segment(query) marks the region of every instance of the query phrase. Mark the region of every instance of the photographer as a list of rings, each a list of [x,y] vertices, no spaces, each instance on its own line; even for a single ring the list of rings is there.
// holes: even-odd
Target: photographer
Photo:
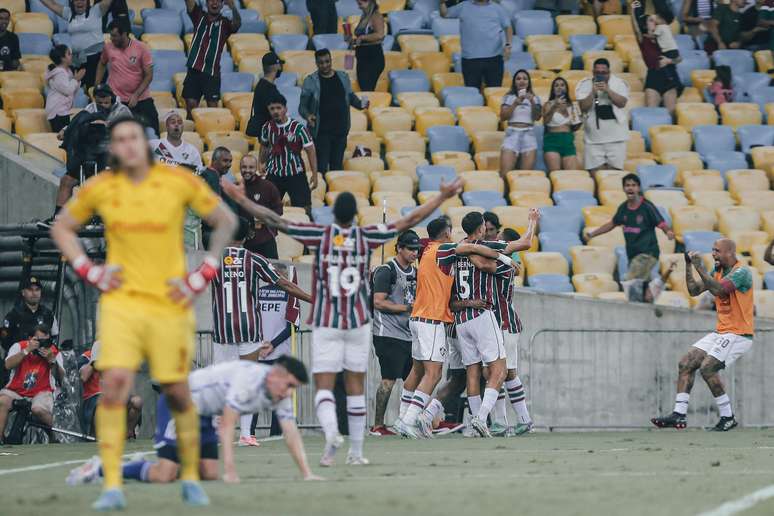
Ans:
[[[31,402],[31,412],[39,421],[49,426],[53,424],[53,402],[54,380],[61,384],[64,376],[63,361],[52,341],[49,328],[43,324],[35,327],[28,340],[15,343],[10,349],[4,365],[11,372],[11,380],[0,392],[0,438],[4,433],[8,414],[15,400],[25,399]]]
[[[584,152],[585,169],[593,173],[601,169],[613,169],[622,170],[626,156],[629,133],[627,115],[624,109],[628,101],[629,87],[625,81],[611,73],[609,61],[600,57],[593,63],[593,77],[581,80],[576,87],[576,98],[585,117],[584,136],[585,147]]]

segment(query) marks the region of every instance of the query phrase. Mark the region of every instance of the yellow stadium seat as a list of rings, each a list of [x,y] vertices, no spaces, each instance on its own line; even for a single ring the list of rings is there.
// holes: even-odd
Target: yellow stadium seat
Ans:
[[[213,131],[205,133],[205,142],[209,150],[213,150],[217,147],[222,146],[227,148],[232,151],[237,151],[243,155],[249,153],[249,143],[247,137],[242,133],[238,131]]]
[[[564,256],[558,252],[527,252],[523,254],[523,261],[525,266],[527,277],[539,274],[552,274],[569,275],[569,266]]]
[[[427,92],[408,92],[398,94],[397,98],[398,104],[409,112],[412,116],[416,116],[415,110],[422,107],[440,107],[440,103],[437,97],[433,93]]]
[[[613,274],[616,269],[617,263],[617,259],[613,250],[608,247],[584,246],[571,246],[570,251],[572,262],[573,274],[600,273]]]
[[[685,206],[689,204],[688,200],[682,191],[676,190],[648,189],[645,193],[645,198],[657,205],[669,209],[675,206]]]
[[[672,165],[677,169],[676,183],[678,184],[682,183],[682,176],[685,171],[697,170],[701,170],[704,165],[699,154],[695,152],[687,151],[672,151],[661,154],[661,163],[667,165]]]
[[[474,155],[474,159],[477,169],[486,170],[500,170],[500,153],[496,151],[486,151],[477,153]]]
[[[580,34],[597,34],[597,26],[592,16],[580,15],[560,15],[556,17],[557,27],[557,32],[568,44],[570,36]]]
[[[371,194],[371,184],[368,175],[362,172],[352,171],[329,171],[325,176],[329,192],[349,191],[356,195],[367,197]]]
[[[406,170],[390,169],[388,170],[372,171],[369,175],[373,184],[378,179],[394,177],[406,177],[412,180],[413,184],[416,186],[418,182],[418,178],[414,170]]]
[[[466,152],[458,151],[440,151],[432,154],[431,159],[432,164],[437,165],[444,161],[459,159],[465,159],[470,160],[470,154]]]
[[[488,87],[484,89],[484,96],[486,100],[486,106],[496,113],[499,113],[502,102],[502,98],[507,94],[511,87]]]
[[[351,130],[358,131],[368,131],[368,118],[364,112],[353,107],[350,107]]]
[[[398,44],[402,52],[408,55],[414,52],[438,52],[440,48],[438,40],[433,35],[402,34],[397,37]]]
[[[464,81],[461,73],[447,72],[440,72],[432,75],[432,84],[433,90],[436,95],[440,95],[443,89],[447,87],[460,86],[464,86]]]
[[[399,192],[407,194],[410,196],[414,194],[414,181],[409,176],[396,176],[381,177],[373,183],[372,190],[375,192],[384,191],[395,192]]]
[[[740,126],[747,125],[758,125],[762,123],[762,116],[758,104],[754,103],[728,102],[720,105],[719,109],[723,125],[730,126],[736,129]]]
[[[760,212],[764,212],[773,208],[774,206],[774,191],[768,190],[763,191],[744,191],[740,197],[740,205],[752,208]]]
[[[626,196],[622,189],[619,190],[611,190],[601,191],[597,194],[601,205],[606,206],[614,206],[617,208],[620,204],[626,200]]]
[[[369,108],[369,114],[373,131],[380,137],[384,137],[389,131],[411,131],[412,125],[412,118],[408,111],[399,107],[381,107],[377,108]]]
[[[56,133],[30,133],[25,136],[25,154],[29,152],[29,154],[37,154],[34,148],[30,148],[28,152],[26,143],[55,157],[66,163],[67,157],[65,150],[60,148],[61,141],[58,140]]]
[[[607,37],[608,42],[612,42],[616,36],[621,35],[633,34],[630,16],[626,15],[603,15],[596,18],[599,26],[599,33]]]
[[[715,213],[711,209],[701,206],[675,206],[669,211],[672,217],[673,229],[679,242],[682,242],[683,233],[689,231],[713,231],[716,224],[716,218]]]
[[[762,146],[758,147],[754,147],[749,150],[753,161],[754,168],[764,170],[770,167],[774,162],[774,146]]]
[[[441,46],[441,49],[448,57],[453,58],[455,53],[461,53],[461,39],[460,35],[443,35],[438,38]]]
[[[385,74],[393,70],[408,69],[410,65],[409,60],[408,53],[405,53],[397,51],[388,51],[384,52],[385,60],[385,68],[384,72]]]
[[[234,116],[227,108],[196,108],[192,110],[192,116],[195,124],[196,130],[200,135],[205,135],[210,132],[217,131],[233,131],[236,126],[236,121]]]
[[[424,139],[419,133],[410,131],[389,131],[384,138],[386,152],[389,153],[396,151],[411,152],[416,152],[424,155],[426,148],[426,144]]]
[[[304,22],[299,16],[286,14],[277,14],[268,16],[268,35],[271,36],[283,34],[305,34]]]
[[[635,74],[631,73],[626,73],[622,72],[617,74],[619,78],[620,78],[628,83],[630,89],[630,93],[635,93],[644,92],[644,83],[642,79]],[[631,107],[627,104],[627,109],[631,109]]]
[[[240,52],[257,53],[260,51],[270,51],[270,43],[264,34],[250,33],[237,33],[229,36],[227,43],[230,51],[236,62],[237,56]]]
[[[490,209],[496,214],[497,214],[503,227],[518,228],[528,226],[528,222],[529,208],[517,206],[498,206]]]
[[[23,13],[26,11],[26,7],[25,0],[5,0],[4,3],[3,8],[7,9],[12,15],[18,13]]]
[[[594,61],[600,58],[608,59],[610,63],[610,69],[611,73],[618,73],[624,71],[624,62],[616,52],[612,51],[588,51],[583,53],[583,59],[584,69],[588,71],[592,71]]]
[[[568,51],[557,51],[552,50],[548,51],[541,51],[535,52],[533,56],[540,70],[547,70],[556,71],[569,70],[572,63],[572,52]]]
[[[369,110],[373,108],[379,108],[390,107],[392,104],[392,94],[385,92],[359,92],[358,95],[361,99],[368,99],[369,103]]]
[[[302,50],[300,51],[285,51],[280,53],[280,57],[285,61],[283,68],[284,71],[297,73],[300,82],[308,75],[316,71],[317,70],[314,58],[314,52],[310,51]]]
[[[457,115],[459,122],[459,126],[463,127],[470,138],[474,134],[481,131],[497,131],[498,127],[499,119],[488,107],[460,107],[457,111]]]
[[[51,37],[53,34],[53,24],[47,14],[36,12],[19,12],[11,16],[13,24],[13,32],[17,33],[36,33],[45,34]]]
[[[44,108],[45,100],[38,89],[31,89],[13,89],[9,91],[0,90],[0,97],[2,97],[3,107],[6,111],[11,111],[19,109],[29,109]]]
[[[765,251],[768,246],[768,243],[754,246],[750,249],[751,265],[753,266],[758,270],[764,273],[774,270],[774,266],[765,261]]]
[[[406,0],[381,0],[378,2],[380,13],[385,14],[394,11],[403,11],[406,7]]]
[[[623,231],[621,226],[617,226],[611,231],[602,235],[597,236],[588,240],[587,244],[591,246],[605,247],[613,249],[625,245],[625,241]],[[597,228],[591,227],[584,228],[584,234],[589,235],[587,234]]]
[[[653,153],[659,156],[666,152],[675,151],[690,151],[693,143],[691,134],[685,127],[672,125],[655,125],[650,127],[648,131],[651,141],[651,149]]]
[[[740,231],[734,231],[729,233],[727,236],[736,242],[737,252],[746,254],[750,253],[753,247],[761,245],[767,245],[771,240],[767,232],[756,230],[744,230]]]
[[[356,171],[368,173],[375,171],[380,171],[385,169],[383,160],[376,156],[370,156],[366,157],[355,157],[344,160],[344,170],[351,171]]]
[[[618,290],[618,283],[614,281],[611,274],[591,273],[589,274],[576,274],[572,276],[572,282],[576,292],[589,294],[595,296],[604,292],[613,292]]]
[[[476,154],[480,152],[494,151],[499,152],[504,138],[504,132],[498,131],[496,132],[481,132],[474,134],[472,138],[474,150]]]
[[[371,198],[375,206],[384,207],[388,210],[400,213],[401,209],[405,207],[414,207],[418,204],[411,195],[401,192],[389,192],[384,191],[380,192],[373,192]]]
[[[553,202],[550,196],[546,192],[532,191],[511,191],[509,194],[509,199],[512,205],[515,206],[531,208],[537,208],[553,206]]]
[[[543,193],[547,196],[551,194],[551,183],[547,177],[531,176],[518,176],[508,175],[509,188],[511,192],[539,192]]]
[[[259,13],[261,18],[265,19],[272,15],[276,15],[283,14],[285,11],[284,3],[280,0],[248,0],[244,3],[246,8],[255,10]]]
[[[672,307],[677,308],[691,308],[691,303],[690,298],[685,293],[677,291],[662,291],[654,302],[655,305]]]
[[[420,107],[415,110],[416,122],[416,131],[423,136],[426,136],[427,130],[431,127],[442,125],[455,125],[455,119],[453,114],[449,108],[441,107]]]
[[[641,59],[641,54],[638,44],[633,34],[623,34],[617,35],[612,39],[612,47],[622,60],[630,64],[634,57]]]
[[[646,152],[645,141],[642,135],[639,131],[629,131],[629,139],[627,142],[627,156],[641,154]]]
[[[696,103],[700,103],[704,101],[703,95],[697,88],[693,87],[685,87],[680,95],[678,99],[678,103],[686,103],[691,102]]]
[[[774,318],[774,291],[768,290],[755,291],[754,300],[755,310],[757,316],[761,317]]]
[[[718,191],[715,190],[711,191],[693,191],[689,196],[694,205],[705,207],[712,209],[723,206],[732,206],[736,204],[729,192],[722,190]]]
[[[691,80],[693,87],[697,88],[701,92],[705,91],[707,87],[711,85],[714,80],[716,76],[715,70],[700,69],[696,69],[691,71]]]
[[[348,135],[346,152],[350,155],[358,145],[370,150],[373,155],[380,155],[381,141],[375,133],[368,131],[351,131]]]
[[[726,172],[726,177],[728,184],[728,190],[735,199],[741,199],[741,192],[754,191],[764,191],[770,189],[770,183],[766,173],[764,171],[755,169],[741,169],[737,170],[730,170]]]
[[[683,179],[683,187],[686,195],[690,197],[692,193],[703,191],[720,191],[724,190],[724,183],[722,178],[717,170],[710,170],[708,174],[693,174]]]
[[[721,207],[716,210],[718,218],[718,230],[723,234],[728,235],[736,231],[757,231],[760,226],[760,213],[753,208],[746,206],[733,206],[731,207]]]
[[[567,49],[567,45],[561,36],[552,34],[545,34],[541,35],[526,35],[525,42],[528,52],[532,54],[543,51],[563,51]]]
[[[598,227],[609,222],[612,219],[616,212],[615,208],[611,206],[587,206],[582,208],[582,212],[584,217],[584,222],[585,226],[594,227]]]
[[[147,44],[151,50],[175,50],[184,51],[184,46],[182,41],[179,36],[170,34],[146,33],[141,36],[141,41]]]
[[[622,180],[626,172],[617,170],[598,170],[595,174],[595,178],[597,189],[600,192],[612,190],[613,191],[618,191],[622,190]]]
[[[410,63],[412,68],[423,70],[430,80],[436,74],[448,73],[451,67],[451,59],[445,54],[441,52],[412,52],[409,56]]]
[[[21,88],[36,89],[42,90],[43,84],[42,77],[34,73],[27,71],[5,71],[0,74],[0,88],[19,89]]]
[[[387,150],[385,154],[385,159],[389,169],[405,170],[415,172],[416,167],[428,164],[428,162],[425,158],[424,143],[421,151]],[[389,139],[385,137],[385,146],[390,147]],[[419,136],[415,132],[414,137]]]
[[[762,50],[754,52],[754,57],[756,64],[758,72],[764,73],[768,73],[770,69],[774,69],[774,58],[771,50]]]
[[[717,114],[713,105],[708,103],[681,103],[676,106],[677,122],[680,126],[690,129],[698,125],[717,125]]]
[[[174,96],[170,92],[166,91],[156,91],[150,93],[159,114],[163,111],[174,108],[177,108],[177,102]]]
[[[483,207],[477,206],[469,206],[460,206],[450,207],[445,210],[445,215],[447,215],[451,220],[453,227],[460,227],[462,220],[464,216],[471,212],[483,212],[487,210]]]
[[[638,166],[643,165],[653,165],[657,164],[655,160],[650,158],[637,157],[625,159],[624,168],[625,171],[635,173]]]
[[[382,223],[384,221],[385,213],[381,206],[370,206],[366,207],[358,208],[358,213],[357,220],[360,225],[366,225]],[[398,212],[387,210],[386,215],[387,221],[396,220],[400,216]]]
[[[486,190],[504,192],[504,182],[497,171],[469,171],[467,172],[463,172],[459,175],[464,179],[464,192]]]
[[[586,171],[568,171],[556,171],[551,173],[550,178],[553,188],[555,192],[566,190],[572,190],[585,191],[593,194],[595,189],[595,185],[594,181]]]

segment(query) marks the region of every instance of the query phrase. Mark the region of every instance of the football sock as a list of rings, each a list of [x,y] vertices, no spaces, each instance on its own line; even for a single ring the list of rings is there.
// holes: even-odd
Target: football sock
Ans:
[[[479,412],[481,405],[482,401],[480,395],[476,395],[474,396],[468,396],[468,405],[472,416],[476,416]]]
[[[121,488],[122,484],[121,465],[126,433],[126,404],[111,405],[99,403],[96,413],[95,424],[100,456],[104,473],[103,490]]]
[[[366,415],[365,395],[356,395],[354,396],[347,396],[346,400],[349,432],[350,447],[349,456],[362,457],[363,447],[363,442],[365,433]]]
[[[405,413],[404,422],[409,425],[415,424],[417,418],[427,405],[431,396],[418,390],[416,390],[412,399]]]
[[[677,393],[675,400],[674,412],[686,416],[690,397],[689,393]]]
[[[144,482],[148,482],[148,476],[150,468],[154,463],[142,459],[136,461],[125,463],[122,467],[123,479],[132,479]]]
[[[496,403],[499,394],[497,389],[489,388],[485,388],[484,394],[478,414],[479,419],[485,421],[494,407]]]
[[[200,420],[195,406],[189,402],[188,407],[183,411],[171,411],[175,422],[177,436],[178,450],[178,454],[180,461],[180,479],[184,481],[199,481],[200,443]]]
[[[503,426],[508,426],[507,416],[506,395],[504,389],[501,389],[498,396],[492,415],[494,422],[495,422]]]
[[[526,395],[521,381],[519,377],[505,382],[505,387],[512,406],[518,417],[520,424],[528,424],[532,422],[526,403]]]
[[[444,408],[442,404],[439,400],[434,398],[430,402],[424,412],[428,415],[429,420],[432,421],[436,418],[438,414],[443,412]]]
[[[253,415],[251,414],[248,414],[240,416],[240,437],[244,437],[247,438],[251,436],[250,427]]]
[[[327,440],[330,440],[338,434],[338,425],[336,413],[336,405],[333,393],[329,390],[319,390],[316,394],[315,399],[316,415]]]
[[[414,395],[414,391],[411,391],[404,388],[401,394],[399,414],[399,419],[403,419],[406,412]]]
[[[723,395],[714,398],[718,408],[719,413],[721,417],[732,417],[731,401],[728,395],[724,393]]]

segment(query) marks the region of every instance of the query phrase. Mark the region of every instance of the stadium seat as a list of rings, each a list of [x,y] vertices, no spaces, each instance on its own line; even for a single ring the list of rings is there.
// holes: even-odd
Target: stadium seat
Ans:
[[[439,188],[441,181],[448,182],[452,180],[456,177],[456,172],[452,167],[433,165],[418,166],[416,170],[419,181],[419,191],[439,191]]]
[[[735,201],[727,191],[694,191],[689,196],[695,206],[701,206],[713,209],[723,206],[732,206],[736,204]]]
[[[302,51],[306,50],[309,42],[308,37],[304,34],[274,34],[269,39],[272,47],[277,54],[287,51]]]
[[[621,226],[617,226],[611,231],[587,240],[587,245],[603,247],[614,249],[625,245],[624,234]],[[598,228],[592,227],[586,227],[584,229],[584,233],[587,237],[589,233]]]
[[[760,125],[762,121],[762,115],[758,105],[754,103],[747,103],[729,102],[720,105],[719,109],[723,125],[735,128],[745,125]]]
[[[582,243],[577,233],[563,231],[555,232],[546,232],[544,231],[539,233],[540,252],[558,252],[562,254],[569,264],[572,260],[570,249],[575,246],[582,246]],[[528,221],[524,220],[524,224],[518,227],[526,227]]]
[[[440,51],[439,41],[433,36],[428,34],[401,34],[396,37],[400,50],[400,51],[408,56],[413,52],[436,52]]]
[[[588,51],[596,51],[605,50],[608,39],[605,35],[589,34],[576,34],[569,37],[569,42],[574,58],[582,58],[583,54]]]
[[[606,206],[613,206],[617,207],[626,200],[626,196],[622,189],[620,190],[613,190],[603,191],[598,193],[598,197],[601,205]]]
[[[754,247],[762,245],[767,245],[771,240],[767,232],[758,230],[743,230],[739,231],[733,231],[728,235],[736,244],[738,253],[749,254]]]
[[[706,167],[709,169],[713,169],[717,170],[725,177],[726,171],[734,169],[741,169],[747,167],[747,162],[744,153],[740,152],[713,152],[705,156]]]
[[[691,308],[690,299],[687,294],[677,291],[662,291],[652,304],[662,306],[666,306],[674,308]]]
[[[266,17],[268,25],[268,35],[273,36],[281,34],[305,34],[305,28],[303,20],[299,16],[293,15],[277,14],[267,15]]]
[[[412,127],[412,118],[410,114],[402,108],[396,107],[384,107],[378,108],[370,107],[369,112],[371,120],[372,129],[378,136],[382,138],[390,131],[410,131]]]
[[[599,27],[599,33],[607,37],[608,40],[612,41],[615,36],[624,35],[633,35],[633,30],[631,24],[630,17],[627,15],[611,15],[599,15],[596,20]]]
[[[698,252],[702,254],[711,252],[714,242],[723,236],[721,233],[713,231],[690,231],[684,233],[683,236],[685,248],[687,252]]]
[[[697,70],[708,70],[710,67],[710,60],[706,52],[702,50],[692,50],[681,54],[682,61],[676,65],[677,71],[681,81],[686,86],[702,87],[694,83],[693,78],[693,72]]]
[[[692,146],[692,138],[691,134],[685,127],[671,125],[653,125],[648,128],[648,132],[651,151],[658,156],[662,156],[665,152],[678,151],[690,151]]]
[[[573,35],[580,34],[596,34],[597,30],[597,25],[592,16],[582,15],[560,15],[556,17],[557,29],[557,33],[563,37],[565,42],[569,42],[569,38]]]
[[[622,179],[625,175],[625,171],[613,170],[598,170],[595,174],[596,185],[599,192],[610,190],[617,191],[622,191]]]
[[[436,108],[440,107],[440,103],[437,97],[432,92],[404,92],[397,95],[395,99],[398,105],[407,111],[414,117],[418,108]]]
[[[746,73],[755,71],[755,64],[752,53],[750,51],[738,49],[721,49],[714,52],[712,56],[715,66],[725,65],[730,67],[732,72],[732,77]]]
[[[497,171],[482,171],[470,170],[462,173],[461,176],[464,181],[464,192],[475,192],[476,190],[491,191],[497,191],[502,196],[504,189],[504,182]]]
[[[765,172],[757,169],[739,169],[735,170],[727,170],[726,175],[728,186],[728,190],[735,199],[741,199],[742,192],[768,190],[770,186],[769,180]]]
[[[565,170],[561,171],[555,171],[550,174],[550,178],[554,192],[560,192],[564,190],[584,191],[588,192],[593,196],[595,185],[594,181],[588,173],[584,170]]]
[[[478,91],[473,88],[455,87],[451,87],[443,90],[442,94],[443,100],[443,104],[455,113],[461,108],[468,107],[476,107],[485,106],[484,98]]]
[[[430,83],[426,74],[419,70],[394,70],[389,72],[390,90],[394,97],[405,92],[426,92],[430,91]]]
[[[557,71],[568,70],[572,67],[572,52],[568,51],[538,51],[533,55],[538,69],[559,72]]]
[[[349,50],[349,45],[341,34],[317,34],[312,37],[312,45],[317,50],[326,48],[330,50]]]
[[[574,274],[572,277],[572,282],[576,292],[583,293],[587,293],[594,296],[604,292],[613,292],[619,290],[618,283],[613,280],[612,274],[593,273],[587,274]]]
[[[592,193],[586,191],[572,190],[565,190],[561,191],[554,191],[552,197],[556,206],[564,208],[571,208],[580,210],[585,207],[594,206],[598,204],[597,200]]]
[[[485,206],[487,210],[492,207],[499,206],[507,206],[507,203],[503,195],[502,191],[490,190],[474,190],[470,191],[467,191],[462,194],[463,204],[473,206],[480,205]]]
[[[718,217],[718,230],[725,235],[729,235],[734,232],[739,231],[757,231],[760,227],[761,220],[759,212],[752,207],[744,206],[732,206],[730,207],[720,207],[716,210]]]
[[[575,292],[567,274],[556,274],[544,273],[542,274],[536,274],[529,277],[529,288],[540,292],[551,293],[564,293]]]
[[[703,125],[717,125],[717,114],[713,105],[706,103],[678,103],[676,107],[677,123],[681,126],[691,129],[696,126]]]
[[[553,202],[548,193],[532,191],[522,191],[520,192],[514,191],[509,192],[509,199],[512,205],[517,207],[538,208],[549,207],[553,206]]]
[[[764,281],[766,289],[774,291],[774,271],[769,271],[764,274]]]
[[[769,169],[769,177],[772,174],[771,165],[774,164],[774,146],[760,146],[750,148],[750,153],[753,163],[754,168],[765,170]]]
[[[415,130],[423,136],[428,136],[429,128],[442,126],[454,128],[455,126],[455,121],[453,113],[448,108],[434,107],[420,107],[415,110],[416,122]],[[463,148],[451,148],[445,149],[437,147],[437,151],[444,150],[460,150],[467,151],[467,147]],[[455,128],[461,130],[455,133],[464,136],[467,141],[467,136],[462,128]],[[437,132],[434,134],[445,134],[442,132]]]
[[[479,132],[473,135],[472,139],[473,143],[474,152],[477,153],[491,151],[499,152],[504,138],[504,132],[500,131],[493,132]]]
[[[391,12],[387,16],[387,20],[389,24],[390,33],[395,36],[397,36],[402,32],[406,32],[419,31],[425,27],[426,20],[425,16],[412,10],[400,10]]]
[[[470,137],[477,132],[482,131],[497,131],[499,119],[488,107],[462,107],[457,109],[457,114],[459,122],[459,126],[463,128]]]
[[[691,231],[715,231],[716,217],[713,209],[701,206],[675,206],[669,211],[672,218],[672,226],[677,238],[679,242],[683,242],[683,233]]]
[[[565,231],[579,233],[583,225],[583,218],[580,208],[567,208],[555,206],[541,208],[540,231]]]
[[[524,52],[514,51],[511,55],[508,61],[505,62],[505,69],[507,73],[504,77],[504,82],[506,78],[512,78],[512,76],[518,69],[533,70],[537,68],[537,64],[532,54],[528,52]]]
[[[19,33],[18,36],[20,50],[23,56],[32,55],[48,55],[52,48],[51,36],[46,34],[32,33]]]
[[[464,80],[462,74],[453,72],[446,72],[442,73],[436,73],[431,76],[431,80],[433,92],[439,97],[444,88],[451,87],[460,87],[464,86]]]
[[[764,212],[770,210],[774,207],[774,191],[768,190],[763,191],[744,191],[740,197],[740,205],[752,208],[760,212]]]
[[[549,11],[522,11],[514,14],[515,22],[516,35],[521,38],[525,38],[531,35],[545,35],[554,33],[554,21],[551,17]],[[537,12],[542,13],[538,15],[532,14]],[[549,15],[544,17],[544,14]]]
[[[760,317],[774,318],[774,291],[770,290],[760,290],[755,292],[754,298],[754,302],[756,314]]]
[[[441,73],[449,73],[451,66],[451,58],[442,52],[413,52],[408,55],[412,69],[419,70],[425,73],[428,78],[432,78],[434,74]]]
[[[739,140],[742,152],[749,154],[752,146],[770,146],[774,145],[774,126],[768,125],[745,125],[737,128],[737,136]]]
[[[439,152],[432,154],[432,164],[452,166],[458,173],[477,170],[475,164],[468,153],[456,151],[449,151],[447,152]]]
[[[12,14],[11,18],[13,26],[13,32],[20,36],[20,45],[21,43],[21,34],[39,34],[47,36],[49,39],[53,36],[54,29],[52,21],[46,13],[26,12],[21,12]],[[23,48],[21,53],[24,53]]]
[[[183,22],[180,12],[170,9],[141,9],[141,15],[143,22],[143,33],[159,33],[180,35],[183,30]]]
[[[673,165],[646,165],[637,167],[637,173],[641,181],[641,186],[643,191],[656,187],[670,187],[674,186],[677,170]]]
[[[677,172],[675,183],[679,185],[682,181],[683,172],[703,169],[704,165],[702,160],[699,154],[695,152],[683,151],[674,151],[672,152],[666,152],[660,156],[662,165],[667,165],[674,166]]]
[[[572,259],[572,264],[573,274],[598,273],[613,274],[616,268],[617,261],[614,251],[607,247],[602,247],[577,245],[571,248],[570,252]]]
[[[684,173],[683,178],[683,186],[686,196],[691,196],[691,194],[700,191],[722,191],[725,187],[723,179],[718,170],[695,170]]]
[[[649,127],[657,125],[672,125],[672,119],[669,111],[665,108],[655,108],[642,107],[635,108],[630,111],[631,126],[632,130],[640,132],[649,146]]]
[[[690,203],[683,192],[679,190],[671,189],[651,188],[645,192],[645,198],[653,203],[657,206],[669,209],[674,206],[684,206]]]
[[[732,152],[735,150],[736,142],[733,129],[725,126],[709,125],[700,125],[692,127],[692,131],[695,149],[703,158],[713,152]]]
[[[551,184],[548,178],[543,174],[542,176],[536,175],[530,175],[526,176],[509,173],[507,176],[510,190],[513,192],[516,191],[523,191],[540,192],[549,195],[551,192]]]
[[[384,137],[385,151],[388,154],[396,151],[407,152],[416,152],[423,156],[425,155],[426,149],[425,139],[419,133],[411,131],[388,131]]]
[[[554,274],[560,274],[566,277],[569,273],[569,267],[568,262],[562,254],[558,252],[525,252],[522,257],[525,267],[528,280],[529,282],[533,275]]]
[[[7,90],[5,88],[0,91],[0,98],[2,98],[3,109],[9,112],[20,109],[35,109],[44,107],[45,100],[41,94],[39,89],[35,88],[24,88]]]
[[[343,166],[344,166],[344,170],[351,171],[357,171],[367,173],[375,171],[382,171],[385,169],[383,160],[376,156],[366,156],[362,157],[353,157],[345,159]]]
[[[582,208],[582,212],[584,220],[584,225],[588,227],[598,227],[611,221],[616,212],[616,208],[609,206],[587,206]]]
[[[250,73],[240,72],[233,72],[229,73],[221,73],[221,93],[238,92],[253,92],[253,83],[255,79],[254,75]]]
[[[766,105],[774,102],[774,87],[768,86],[770,87],[759,88],[755,91],[750,94],[751,101],[757,103],[762,111],[767,111]],[[767,118],[772,119],[767,116]]]
[[[192,112],[192,116],[195,124],[196,130],[200,135],[215,131],[234,131],[236,124],[235,116],[227,109],[223,108],[195,108]]]
[[[430,24],[434,36],[438,38],[445,36],[456,35],[460,35],[460,23],[459,19],[444,18],[440,17],[433,17]]]

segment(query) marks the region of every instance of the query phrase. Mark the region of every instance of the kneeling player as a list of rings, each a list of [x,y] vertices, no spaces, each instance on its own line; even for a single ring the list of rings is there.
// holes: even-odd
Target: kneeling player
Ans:
[[[214,480],[218,478],[218,439],[223,449],[224,471],[224,481],[232,483],[240,482],[234,464],[233,447],[234,431],[240,415],[270,409],[276,411],[288,448],[306,481],[319,479],[309,469],[301,437],[294,420],[291,402],[292,393],[295,388],[308,382],[308,374],[302,362],[288,356],[281,356],[273,366],[244,361],[236,361],[219,364],[195,371],[190,375],[189,380],[193,401],[200,414],[201,459],[199,465],[202,480]],[[152,462],[141,459],[123,464],[123,477],[147,482],[161,483],[174,481],[177,477],[179,466],[176,437],[174,424],[162,396],[159,401],[156,433],[154,437],[159,462]],[[71,471],[67,481],[71,485],[93,482],[102,475],[101,464],[97,456],[87,463]],[[221,415],[217,439],[213,420],[215,415]]]

